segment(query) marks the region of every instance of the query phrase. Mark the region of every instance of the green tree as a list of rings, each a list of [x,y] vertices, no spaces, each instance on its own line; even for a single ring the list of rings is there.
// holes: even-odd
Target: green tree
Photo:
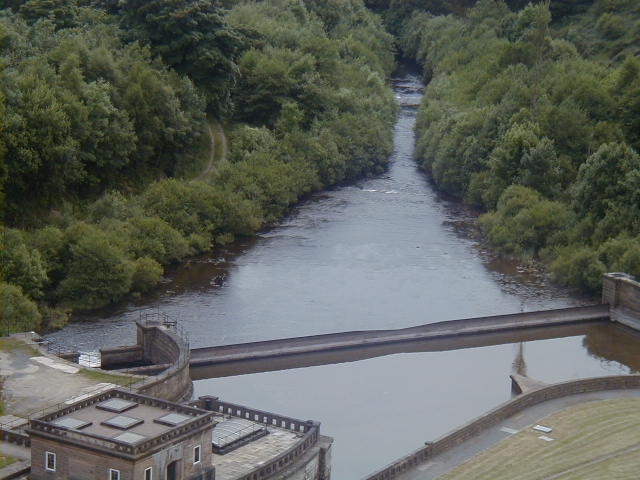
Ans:
[[[590,247],[582,246],[569,246],[560,250],[559,254],[551,264],[550,269],[554,278],[563,284],[575,286],[588,293],[595,294],[601,290],[602,276],[607,270],[606,266],[602,262],[598,257],[598,253]]]
[[[0,336],[5,336],[17,332],[37,330],[40,326],[41,316],[35,303],[23,294],[22,290],[16,286],[0,280],[0,300],[2,320],[0,323]]]
[[[318,76],[315,70],[315,60],[311,55],[287,49],[268,47],[262,50],[250,50],[241,57],[239,64],[241,76],[234,94],[236,101],[236,116],[239,120],[256,125],[264,125],[273,127],[281,112],[283,105],[296,101],[300,103],[303,108],[309,99],[309,94],[315,90],[313,84]],[[314,107],[322,109],[324,105],[314,102]],[[305,110],[306,115],[314,115],[314,111]]]
[[[157,217],[146,217],[144,218],[133,218],[126,225],[127,243],[135,257],[148,257],[162,264],[167,264],[181,260],[186,257],[189,252],[189,245],[186,239],[175,229],[171,227],[168,223]]]
[[[574,189],[574,207],[580,216],[592,215],[597,219],[603,219],[609,211],[615,209],[618,214],[622,214],[618,221],[625,222],[630,227],[637,226],[637,222],[627,223],[640,215],[640,157],[635,151],[625,144],[612,143],[602,145],[598,150],[586,160],[579,170]]]
[[[47,272],[42,258],[39,251],[34,249],[29,248],[21,232],[17,230],[4,228],[2,231],[2,247],[0,250],[0,263],[2,267],[4,278],[6,281],[20,287],[23,292],[33,299],[38,299],[42,298],[44,290],[48,282]]]
[[[105,306],[120,299],[128,293],[131,289],[134,267],[123,251],[96,228],[85,224],[78,224],[67,232],[70,242],[65,277],[60,283],[57,293],[60,303],[75,308],[96,308]]]
[[[140,38],[151,45],[154,54],[159,55],[167,65],[186,75],[206,93],[209,109],[219,115],[228,112],[230,104],[230,92],[238,77],[236,58],[243,46],[241,35],[227,24],[223,10],[215,0],[127,0],[121,3],[121,11],[125,25],[134,28],[138,33]]]
[[[516,184],[507,188],[501,196],[495,212],[483,215],[480,222],[484,232],[492,245],[503,253],[509,255],[535,257],[539,254],[541,250],[549,245],[552,237],[566,227],[570,214],[566,206],[559,202],[554,202],[544,199],[537,191]]]
[[[492,152],[489,163],[491,174],[494,179],[490,189],[486,192],[485,199],[486,205],[493,206],[506,187],[512,184],[523,185],[537,190],[548,196],[555,196],[559,191],[561,180],[561,173],[553,142],[545,137],[540,138],[540,130],[539,125],[527,122],[514,124],[501,138]]]
[[[57,28],[67,28],[77,26],[78,4],[78,0],[27,0],[22,3],[18,9],[19,15],[29,22],[32,23],[46,18],[52,21]]]
[[[162,266],[155,260],[149,257],[141,257],[135,260],[132,278],[131,291],[138,293],[143,293],[155,287],[162,278],[163,272]]]

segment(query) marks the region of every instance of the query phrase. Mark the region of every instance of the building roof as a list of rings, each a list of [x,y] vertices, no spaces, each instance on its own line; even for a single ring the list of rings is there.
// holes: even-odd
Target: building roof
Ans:
[[[52,413],[31,421],[29,434],[77,444],[86,448],[96,448],[126,457],[137,457],[147,455],[184,438],[215,426],[214,414],[204,410],[118,389],[114,389],[62,408]]]

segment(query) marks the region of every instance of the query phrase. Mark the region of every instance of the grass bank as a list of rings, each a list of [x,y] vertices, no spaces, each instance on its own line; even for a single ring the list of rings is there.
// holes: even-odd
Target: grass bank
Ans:
[[[554,441],[541,440],[542,434],[528,428],[512,436],[440,478],[444,480],[472,479],[477,480],[504,480],[516,478],[520,480],[554,479],[571,480],[593,480],[613,477],[618,480],[635,479],[640,466],[640,399],[634,398],[592,402],[567,409],[544,418],[539,423],[554,429],[547,436]]]
[[[16,460],[15,458],[1,454],[0,455],[0,468],[3,468],[14,463]]]

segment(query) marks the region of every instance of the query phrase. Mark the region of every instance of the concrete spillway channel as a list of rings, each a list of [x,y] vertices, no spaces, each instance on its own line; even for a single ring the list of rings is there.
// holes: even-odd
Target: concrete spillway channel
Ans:
[[[394,353],[416,351],[439,351],[574,335],[581,333],[580,326],[610,320],[610,310],[608,305],[586,306],[457,320],[427,324],[403,329],[356,331],[211,347],[191,349],[190,365],[192,378],[197,379],[251,373],[357,360]]]

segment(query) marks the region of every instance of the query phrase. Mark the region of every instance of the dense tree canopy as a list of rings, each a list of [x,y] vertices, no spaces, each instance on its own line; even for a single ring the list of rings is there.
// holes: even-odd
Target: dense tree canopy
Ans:
[[[598,291],[601,272],[623,268],[631,274],[639,275],[637,253],[640,248],[640,168],[638,152],[638,88],[640,65],[623,31],[611,31],[616,21],[611,16],[621,16],[637,38],[640,10],[636,2],[545,2],[527,5],[517,11],[513,2],[481,0],[462,15],[434,15],[423,9],[412,12],[400,34],[403,52],[416,58],[430,82],[419,113],[417,156],[438,187],[488,211],[481,222],[490,243],[507,255],[548,261],[557,279],[586,290]],[[600,34],[577,37],[575,27],[600,24]]]
[[[12,323],[14,328],[56,327],[69,310],[101,307],[152,288],[162,278],[164,266],[233,240],[236,235],[252,235],[262,226],[280,218],[301,197],[324,187],[384,170],[391,147],[391,129],[395,112],[394,98],[386,81],[394,65],[392,39],[360,0],[342,0],[326,4],[293,0],[246,1],[180,0],[127,1],[31,0],[13,2],[0,15],[5,83],[0,151],[6,150],[6,163],[0,167],[8,202],[1,255],[7,319],[22,311],[27,323]],[[231,150],[210,174],[200,175],[208,152],[207,123],[213,117],[223,118]]]
[[[4,211],[1,292],[8,330],[58,327],[72,308],[97,308],[150,289],[161,280],[165,266],[254,232],[285,214],[291,206],[310,192],[384,170],[390,150],[395,104],[387,79],[394,67],[394,41],[368,7],[381,14],[404,56],[417,60],[429,85],[418,115],[417,158],[438,187],[486,211],[480,222],[489,242],[504,254],[548,262],[556,279],[595,292],[605,270],[623,270],[640,276],[640,62],[637,58],[640,8],[633,0],[608,1],[434,0],[263,0],[11,0],[0,13],[3,88],[0,94],[0,204]],[[227,155],[209,169],[208,124],[216,119],[222,121],[231,147]]]

